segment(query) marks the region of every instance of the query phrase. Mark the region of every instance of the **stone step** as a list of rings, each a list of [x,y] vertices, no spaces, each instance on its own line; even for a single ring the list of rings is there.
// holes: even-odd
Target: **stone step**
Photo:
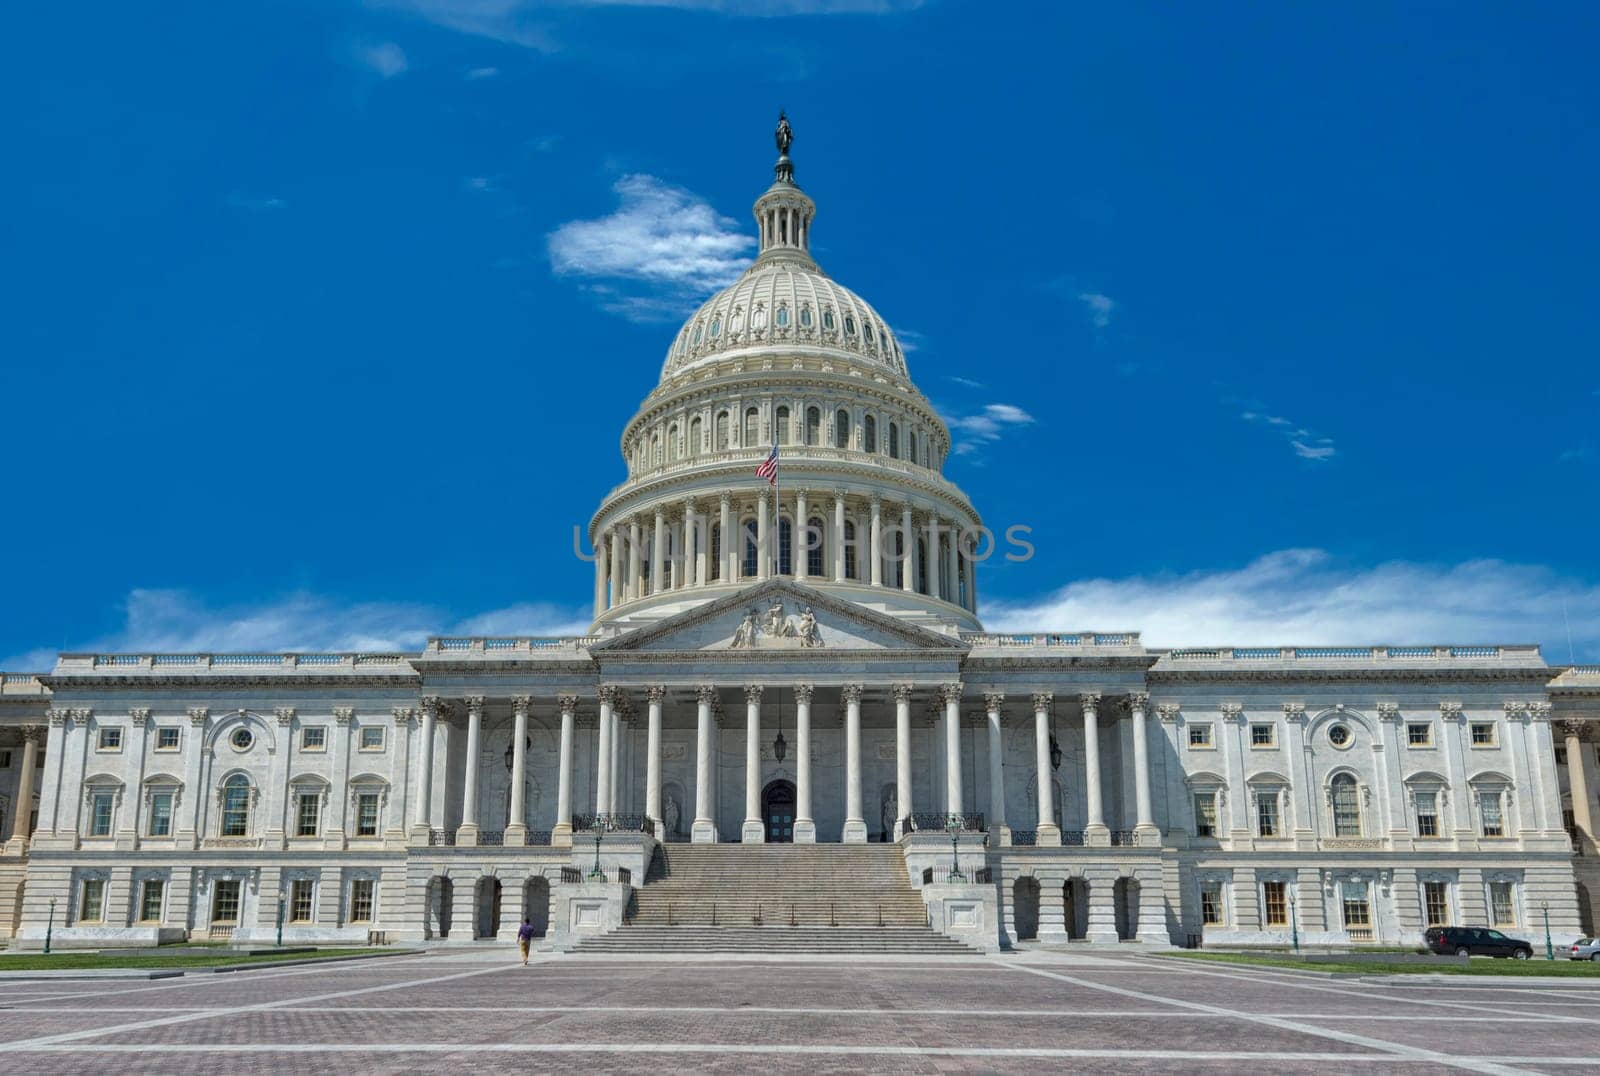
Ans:
[[[606,934],[584,939],[577,948],[585,952],[638,952],[708,953],[771,952],[835,954],[860,953],[975,954],[975,949],[923,927],[715,927],[688,927],[658,928],[626,926]]]

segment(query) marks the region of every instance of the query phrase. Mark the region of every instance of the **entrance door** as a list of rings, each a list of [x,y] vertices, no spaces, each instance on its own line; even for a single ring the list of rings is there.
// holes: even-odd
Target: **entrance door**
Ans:
[[[763,792],[762,805],[767,843],[792,843],[796,801],[796,790],[794,784],[786,780],[778,780],[769,784]]]

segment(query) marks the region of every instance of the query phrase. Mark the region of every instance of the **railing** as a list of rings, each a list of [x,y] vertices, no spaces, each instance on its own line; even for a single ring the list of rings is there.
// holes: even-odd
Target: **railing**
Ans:
[[[1112,830],[1110,834],[1110,842],[1113,847],[1130,847],[1138,845],[1135,830]]]
[[[976,868],[973,872],[973,884],[993,884],[994,879],[992,867],[984,867]]]
[[[1357,661],[1482,659],[1539,658],[1538,646],[1504,646],[1444,645],[1440,646],[1382,646],[1232,647],[1178,648],[1167,652],[1164,659],[1176,662],[1201,661]]]
[[[1387,846],[1387,841],[1382,838],[1335,838],[1323,838],[1320,843],[1323,850],[1381,850]]]
[[[560,868],[560,882],[563,884],[582,884],[584,880],[584,873],[580,868],[569,866],[564,866]]]
[[[628,833],[641,832],[654,835],[654,828],[649,818],[642,814],[610,814],[603,813],[590,815],[574,815],[572,819],[572,828],[574,833]]]
[[[1371,927],[1347,927],[1346,931],[1352,942],[1361,943],[1371,942],[1373,939],[1373,932]]]
[[[927,813],[914,813],[902,821],[902,832],[935,831],[986,832],[985,817],[983,813],[949,814]]]
[[[1104,633],[1087,632],[1065,633],[1021,633],[961,632],[959,638],[972,646],[984,646],[1006,648],[1071,648],[1094,647],[1140,647],[1140,635],[1136,632]]]
[[[457,844],[455,831],[446,829],[429,829],[429,846],[438,847],[453,847]]]
[[[627,885],[632,885],[631,869],[623,866],[616,867],[617,880],[620,884]]]
[[[484,847],[492,847],[505,846],[505,831],[495,831],[483,830],[478,833],[477,844]]]
[[[412,655],[392,652],[338,652],[334,653],[213,653],[179,654],[165,653],[61,654],[59,669],[68,672],[81,668],[100,669],[126,669],[185,668],[199,670],[229,668],[267,669],[276,668],[291,670],[302,668],[353,668],[359,666],[392,666],[409,670]]]
[[[1061,835],[1062,837],[1062,845],[1065,847],[1081,847],[1085,845],[1085,835],[1083,830],[1063,830]]]
[[[477,653],[516,654],[550,650],[578,650],[599,641],[600,635],[566,637],[562,636],[540,637],[526,636],[508,637],[438,637],[428,640],[427,651],[437,653]]]
[[[1037,830],[1031,829],[1012,829],[1011,834],[1013,847],[1026,847],[1037,846]]]

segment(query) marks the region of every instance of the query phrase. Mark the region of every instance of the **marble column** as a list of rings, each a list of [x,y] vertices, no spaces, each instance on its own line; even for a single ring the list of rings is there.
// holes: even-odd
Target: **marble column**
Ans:
[[[425,697],[422,701],[421,741],[419,746],[416,788],[416,810],[413,827],[425,831],[431,828],[431,808],[433,781],[433,759],[436,722],[441,706],[440,700],[435,697]]]
[[[654,513],[654,532],[650,566],[650,594],[661,593],[668,589],[665,570],[665,554],[667,542],[666,517],[664,509],[658,506]]]
[[[946,786],[947,814],[959,816],[964,813],[962,779],[960,732],[961,727],[960,707],[963,685],[957,681],[945,685],[942,691],[945,707],[946,761]]]
[[[720,545],[717,551],[719,563],[718,569],[719,581],[725,584],[738,580],[733,551],[739,546],[731,520],[731,492],[724,491],[719,496],[719,539]]]
[[[1576,849],[1580,854],[1588,855],[1593,853],[1595,846],[1593,819],[1584,755],[1587,746],[1582,737],[1584,726],[1581,722],[1565,722],[1563,728],[1570,797],[1573,806],[1574,824],[1577,830]]]
[[[594,582],[593,605],[594,614],[597,618],[606,610],[607,584],[606,559],[603,535],[597,537],[594,549]]]
[[[509,847],[525,845],[527,831],[525,794],[526,778],[526,750],[528,719],[532,699],[528,696],[514,696],[513,700],[512,767],[510,793],[509,816],[505,831],[505,844]],[[565,772],[561,774],[562,794],[565,794]]]
[[[904,835],[908,818],[913,812],[912,766],[910,728],[910,701],[914,688],[909,682],[893,685],[896,716],[896,814],[893,833],[894,840],[898,840]]]
[[[989,776],[988,828],[1002,847],[1011,843],[1011,833],[1006,821],[1004,767],[1004,750],[1002,716],[1003,692],[985,694],[985,701],[988,732]]]
[[[1142,691],[1129,694],[1128,703],[1133,734],[1136,804],[1136,839],[1140,845],[1160,845],[1160,832],[1154,821],[1151,791],[1147,725],[1149,694]],[[1279,820],[1282,826],[1286,820]]]
[[[1050,711],[1053,704],[1053,694],[1042,691],[1032,696],[1035,721],[1037,825],[1036,843],[1041,846],[1060,847],[1062,839],[1059,822],[1054,815],[1053,774],[1050,755]]]
[[[610,797],[612,766],[612,752],[611,748],[616,692],[616,687],[602,686],[599,690],[598,742],[597,749],[595,815],[610,814]]]
[[[935,599],[942,599],[941,573],[942,565],[940,550],[940,521],[936,514],[930,513],[928,518],[927,563],[926,569],[928,589],[928,594]]]
[[[702,685],[697,690],[697,738],[695,815],[691,831],[691,843],[716,843],[718,838],[713,790],[714,731],[712,707],[716,697],[716,689],[710,685]]]
[[[37,761],[37,752],[42,733],[39,725],[25,725],[20,728],[24,743],[21,758],[21,770],[18,776],[16,800],[13,804],[13,817],[9,842],[6,850],[7,854],[19,856],[25,853],[31,834],[30,825]],[[142,790],[135,790],[134,796],[142,795]]]
[[[903,505],[901,521],[900,558],[901,587],[904,592],[911,593],[916,591],[916,544],[911,504],[907,503]]]
[[[556,815],[552,831],[552,845],[570,845],[572,832],[571,817],[572,786],[575,722],[578,699],[577,695],[560,695],[558,699],[561,720],[558,762],[559,770]]]
[[[662,710],[666,687],[659,685],[648,687],[646,786],[645,813],[654,834],[658,840],[664,838],[665,833],[661,809],[661,752]]]
[[[626,593],[623,569],[623,544],[622,536],[617,527],[612,527],[609,538],[611,564],[610,579],[610,607],[615,607],[626,601]]]
[[[809,531],[807,515],[807,494],[805,490],[796,490],[795,513],[791,531],[791,555],[793,575],[796,579],[803,582],[807,580],[809,569]]]
[[[879,496],[873,495],[870,499],[870,548],[867,553],[870,566],[870,585],[882,587],[883,583],[882,514],[882,504]]]
[[[612,732],[610,744],[610,793],[607,811],[613,814],[622,813],[619,803],[626,805],[627,798],[623,792],[621,784],[621,759],[627,719],[631,713],[629,700],[626,695],[619,690],[612,714]]]
[[[834,581],[843,583],[846,579],[845,492],[839,488],[834,495]]]
[[[796,784],[797,798],[793,837],[795,843],[816,843],[815,823],[812,814],[812,772],[811,768],[812,748],[811,707],[814,687],[810,684],[797,684],[794,688],[797,722],[796,765]]]
[[[469,696],[465,700],[468,711],[468,724],[465,748],[462,821],[457,831],[457,846],[476,846],[479,831],[478,788],[478,778],[482,717],[485,700],[483,696]]]
[[[769,575],[769,534],[768,521],[769,491],[764,487],[758,495],[757,512],[756,558],[757,580],[766,580]]]
[[[1098,711],[1101,695],[1097,692],[1087,692],[1080,695],[1085,743],[1085,766],[1086,812],[1085,845],[1109,846],[1109,830],[1104,821],[1098,733]]]
[[[846,808],[842,836],[843,844],[861,844],[867,842],[868,834],[862,808],[861,766],[860,707],[863,685],[851,684],[842,688],[842,698],[846,705]]]
[[[699,586],[704,584],[704,560],[697,528],[697,516],[693,499],[685,499],[683,507],[683,527],[684,539],[681,552],[683,564],[681,586]]]
[[[745,783],[746,812],[741,831],[741,840],[747,844],[765,842],[765,828],[761,813],[761,743],[761,685],[747,685],[745,689],[746,703],[746,750]]]
[[[641,584],[641,576],[640,523],[636,516],[629,523],[628,560],[628,571],[625,589],[629,599],[637,599],[643,596]]]

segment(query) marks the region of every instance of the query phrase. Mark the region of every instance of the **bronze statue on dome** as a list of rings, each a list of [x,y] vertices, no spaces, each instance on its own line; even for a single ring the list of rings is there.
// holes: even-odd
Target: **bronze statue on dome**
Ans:
[[[787,156],[793,137],[791,127],[784,111],[780,109],[780,116],[775,131],[775,142],[781,156]]]

